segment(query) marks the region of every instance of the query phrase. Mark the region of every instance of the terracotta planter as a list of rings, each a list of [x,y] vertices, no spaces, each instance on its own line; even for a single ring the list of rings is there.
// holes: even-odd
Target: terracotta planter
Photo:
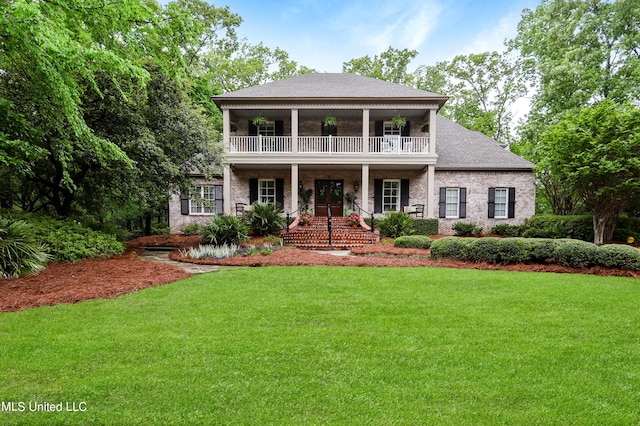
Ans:
[[[358,228],[358,225],[356,224],[352,224],[352,228]]]

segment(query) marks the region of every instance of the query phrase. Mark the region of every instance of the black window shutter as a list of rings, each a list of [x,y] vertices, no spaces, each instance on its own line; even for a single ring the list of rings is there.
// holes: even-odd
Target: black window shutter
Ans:
[[[446,187],[440,187],[439,208],[439,217],[441,218],[445,218],[446,216]]]
[[[466,213],[467,189],[463,187],[464,188],[459,188],[459,218],[466,218]]]
[[[401,179],[400,192],[401,197],[400,198],[400,207],[401,211],[403,211],[405,206],[409,206],[409,179]]]
[[[218,214],[223,214],[224,210],[223,191],[223,186],[221,185],[215,185],[214,187],[215,209],[215,213]]]
[[[321,135],[324,136],[329,136],[329,135],[333,136],[337,136],[337,126],[325,126],[324,123],[321,123]]]
[[[488,201],[488,217],[490,218],[494,218],[495,216],[495,188],[489,188]]]
[[[384,130],[384,122],[379,120],[376,120],[374,124],[374,126],[375,136],[378,137],[383,136]]]
[[[188,193],[184,191],[180,193],[181,213],[183,215],[189,215],[189,200]]]
[[[253,124],[252,120],[249,120],[248,123],[248,130],[249,136],[257,136],[258,134],[258,127]]]
[[[284,208],[284,179],[275,179],[276,187],[276,203],[280,205],[280,207]]]
[[[512,187],[508,188],[508,218],[514,218],[515,216],[515,187]]]
[[[278,136],[284,136],[284,121],[282,120],[275,120],[275,135]]]
[[[383,180],[381,179],[374,179],[374,213],[382,213],[382,204]]]
[[[403,128],[401,132],[401,136],[406,137],[410,136],[410,121],[407,121],[405,127]]]
[[[252,204],[257,201],[258,201],[258,179],[254,178],[250,179],[249,180],[250,192],[249,196],[250,204]]]

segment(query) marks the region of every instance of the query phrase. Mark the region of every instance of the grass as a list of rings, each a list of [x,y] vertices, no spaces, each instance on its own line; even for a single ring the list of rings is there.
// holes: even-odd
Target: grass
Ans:
[[[117,298],[0,314],[0,399],[5,405],[0,424],[398,424],[479,425],[512,424],[637,425],[640,420],[640,287],[635,279],[556,274],[416,268],[272,267],[226,269]],[[86,403],[82,412],[28,412],[7,412],[6,402]]]

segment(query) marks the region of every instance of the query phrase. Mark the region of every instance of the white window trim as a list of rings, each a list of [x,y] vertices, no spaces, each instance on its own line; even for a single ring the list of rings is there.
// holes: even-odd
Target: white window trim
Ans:
[[[383,212],[392,211],[400,211],[401,197],[402,197],[401,190],[401,179],[383,179],[382,198],[382,208]],[[397,195],[395,205],[395,210],[385,210],[385,189],[387,182],[392,182],[397,183]]]
[[[460,188],[458,187],[446,187],[445,196],[445,218],[451,219],[455,219],[460,217]],[[447,212],[448,211],[447,206],[449,203],[447,202],[448,194],[449,190],[455,190],[456,192],[456,214],[454,215],[448,215]]]
[[[267,125],[263,126],[256,126],[257,130],[257,134],[260,135],[267,137],[275,136],[275,121],[268,121]]]
[[[507,219],[509,212],[509,189],[505,187],[496,187],[494,195],[495,198],[494,203],[494,219]],[[504,203],[498,203],[498,191],[504,191],[505,196],[504,209],[504,215],[497,215],[498,209],[498,205],[502,205]]]
[[[259,179],[258,182],[258,202],[262,204],[273,204],[277,203],[276,184],[276,180],[274,179]],[[264,201],[263,196],[263,183],[266,183],[264,182],[268,182],[273,184],[273,202],[268,201]]]
[[[386,136],[391,135],[395,135],[399,136],[402,134],[402,130],[397,128],[394,126],[392,121],[384,121],[383,124],[383,135]]]
[[[195,191],[199,193],[199,198],[194,198],[190,197],[189,202],[189,215],[199,216],[211,216],[216,214],[215,185],[200,184],[195,186]],[[204,191],[205,187],[210,189],[210,195],[214,198],[210,199],[206,199],[204,196]],[[194,211],[193,206],[194,201],[198,208],[203,211]],[[204,209],[209,209],[211,212],[205,212]],[[205,206],[205,202],[211,204]]]

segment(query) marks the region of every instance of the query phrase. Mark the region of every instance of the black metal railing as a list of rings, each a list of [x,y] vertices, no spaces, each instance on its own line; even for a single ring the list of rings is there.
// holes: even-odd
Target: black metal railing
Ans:
[[[371,228],[371,232],[375,232],[375,218],[374,213],[364,210],[358,203],[354,201],[353,204],[355,208],[353,209],[357,211],[359,216],[362,217],[363,213],[369,215],[370,217],[371,222],[370,226]]]
[[[301,209],[299,208],[296,210],[291,212],[287,212],[286,215],[286,222],[285,226],[287,235],[289,233],[290,221],[291,215],[300,212]]]
[[[333,245],[332,244],[332,222],[331,205],[327,203],[327,220],[328,240],[329,246]]]

